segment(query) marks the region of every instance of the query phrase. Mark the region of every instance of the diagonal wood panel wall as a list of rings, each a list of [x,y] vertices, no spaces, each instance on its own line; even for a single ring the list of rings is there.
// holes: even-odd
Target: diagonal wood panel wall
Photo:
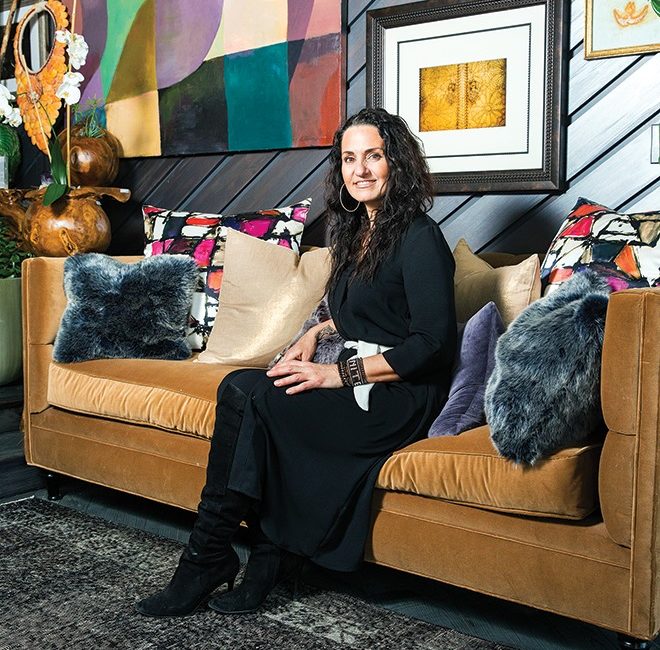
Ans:
[[[651,124],[660,122],[660,54],[585,61],[583,56],[584,0],[573,0],[571,8],[569,111],[567,146],[568,188],[562,195],[438,195],[430,216],[439,222],[451,247],[463,236],[473,249],[520,252],[545,250],[562,220],[580,195],[625,211],[660,210],[660,165],[650,165]],[[123,160],[117,184],[132,189],[132,202],[123,206],[107,206],[113,225],[112,253],[140,253],[142,248],[142,227],[141,204],[149,203],[163,207],[226,213],[279,206],[311,196],[314,203],[305,236],[306,243],[323,243],[325,229],[322,214],[324,178],[327,170],[327,149],[301,150]],[[347,110],[349,115],[364,106],[366,95],[366,11],[401,4],[403,0],[348,0],[347,77]],[[19,180],[23,187],[36,182],[44,166],[42,158],[28,155]]]

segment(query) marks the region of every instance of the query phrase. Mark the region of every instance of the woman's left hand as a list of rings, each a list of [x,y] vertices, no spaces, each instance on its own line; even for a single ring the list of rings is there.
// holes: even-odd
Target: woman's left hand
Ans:
[[[322,364],[297,360],[282,360],[265,373],[272,378],[277,378],[274,382],[275,386],[282,387],[289,386],[285,392],[290,395],[317,388],[341,388],[342,384],[336,364]]]

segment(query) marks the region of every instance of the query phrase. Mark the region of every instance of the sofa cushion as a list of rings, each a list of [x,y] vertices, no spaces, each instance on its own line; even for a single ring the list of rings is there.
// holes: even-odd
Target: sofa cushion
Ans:
[[[450,391],[446,402],[438,416],[431,426],[428,435],[432,437],[446,435],[456,435],[473,428],[487,424],[484,409],[484,397],[486,385],[495,365],[495,348],[498,338],[504,332],[504,326],[495,303],[491,301],[470,318],[458,336],[456,356],[452,373]]]
[[[68,302],[54,343],[53,358],[60,362],[74,362],[106,358],[141,358],[181,360],[190,357],[191,350],[186,338],[186,327],[193,295],[197,282],[197,271],[194,262],[186,256],[168,255],[145,259],[133,264],[125,264],[105,254],[89,253],[68,257],[64,264],[64,287]]]
[[[207,349],[197,358],[200,363],[217,363],[266,368],[275,355],[290,341],[323,295],[330,270],[330,257],[327,247],[306,252],[300,256],[285,248],[271,245],[237,231],[230,231],[227,236],[225,259],[225,275],[218,316],[208,340]]]
[[[624,214],[584,198],[579,198],[573,209],[562,224],[551,244],[541,270],[541,276],[546,295],[558,287],[575,273],[588,269],[592,270],[606,278],[613,291],[629,288],[640,288],[660,286],[660,211],[642,213]]]
[[[491,441],[488,426],[482,426],[459,435],[424,439],[394,453],[381,470],[377,482],[377,487],[388,490],[418,494],[424,496],[494,510],[531,516],[570,519],[582,519],[597,508],[597,481],[601,443],[589,442],[573,448],[565,448],[546,458],[531,468],[518,466],[499,455]]]
[[[183,211],[174,211],[147,205],[143,206],[146,245],[144,251],[145,257],[167,253],[188,255],[194,259],[199,269],[199,285],[193,300],[189,340],[193,349],[203,349],[214,323],[218,307],[218,298],[223,275],[224,249],[228,230],[235,230],[299,253],[304,224],[311,204],[311,198],[289,206],[230,215],[225,215]]]
[[[151,426],[189,435],[207,438],[212,436],[215,417],[216,391],[221,379],[237,367],[211,364],[194,364],[190,361],[139,360],[135,359],[90,360],[73,364],[52,363],[49,368],[48,389],[48,401],[51,405],[76,412]]]
[[[459,322],[466,322],[486,304],[490,301],[495,302],[506,327],[530,304],[541,296],[540,264],[538,255],[533,254],[514,266],[503,266],[496,268],[472,252],[465,240],[460,239],[453,252],[456,265],[454,278],[455,292],[456,317]]]

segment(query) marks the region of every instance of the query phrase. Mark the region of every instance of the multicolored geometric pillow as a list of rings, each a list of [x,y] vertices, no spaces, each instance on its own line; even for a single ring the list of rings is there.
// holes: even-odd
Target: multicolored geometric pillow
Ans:
[[[147,205],[143,206],[146,245],[144,251],[145,257],[163,254],[184,254],[194,258],[199,270],[199,283],[193,299],[188,338],[192,349],[204,349],[216,317],[224,263],[224,251],[228,229],[237,230],[265,241],[285,247],[299,253],[304,225],[311,203],[311,198],[290,206],[231,215],[224,215],[195,212],[174,211]]]
[[[632,214],[622,214],[584,198],[579,198],[577,203],[560,228],[552,243],[541,268],[541,276],[546,295],[574,274],[588,268],[605,277],[613,292],[627,288],[660,286],[660,212],[651,212]]]

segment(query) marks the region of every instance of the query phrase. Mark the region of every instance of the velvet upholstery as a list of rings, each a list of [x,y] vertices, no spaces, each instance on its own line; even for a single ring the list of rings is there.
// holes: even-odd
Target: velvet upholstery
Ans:
[[[596,509],[598,504],[597,471],[601,445],[597,443],[583,445],[561,450],[529,469],[518,466],[499,455],[490,441],[488,427],[482,426],[459,435],[424,439],[394,453],[381,470],[376,486],[389,490],[412,493],[500,511],[540,517],[554,517],[570,519],[582,519]]]
[[[226,374],[238,368],[234,366],[220,366],[213,364],[195,364],[191,361],[144,360],[134,359],[110,359],[68,364],[51,363],[49,372],[48,399],[49,404],[72,411],[139,424],[144,424],[191,435],[210,438],[213,432],[217,387]]]
[[[603,353],[602,400],[608,431],[598,477],[604,520],[598,511],[579,522],[505,513],[410,493],[379,489],[374,493],[373,524],[365,555],[366,560],[575,618],[639,638],[653,638],[660,629],[660,580],[658,575],[660,552],[660,449],[658,445],[658,400],[660,289],[622,291],[612,295],[608,309]],[[25,381],[25,454],[30,464],[194,511],[204,479],[209,443],[208,439],[61,409],[45,404],[52,342],[64,307],[62,284],[62,260],[29,259],[23,265]],[[627,528],[630,532],[630,548],[615,541]]]
[[[628,629],[629,554],[625,549],[611,543],[603,524],[596,517],[580,523],[519,517],[396,492],[378,490],[374,496],[372,535],[365,553],[365,558],[376,563],[516,602],[617,630]]]
[[[629,626],[647,639],[657,633],[660,619],[660,499],[660,342],[660,290],[636,290],[618,291],[611,296],[606,324],[603,354],[602,389],[603,414],[614,444],[607,443],[599,476],[605,521],[614,538],[626,541],[629,530],[632,560]],[[632,471],[621,474],[617,470],[620,463],[631,465]],[[613,459],[612,454],[628,453],[623,459]],[[610,481],[618,487],[609,488]]]

